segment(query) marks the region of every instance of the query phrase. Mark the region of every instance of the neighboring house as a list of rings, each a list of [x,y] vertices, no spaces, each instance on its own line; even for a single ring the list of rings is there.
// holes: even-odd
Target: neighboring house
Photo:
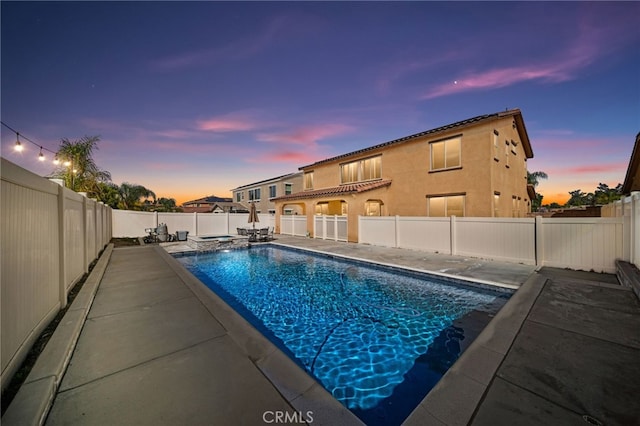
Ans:
[[[241,204],[233,202],[231,198],[225,198],[212,195],[210,196],[201,198],[196,200],[185,202],[182,207],[185,213],[247,213],[248,209]]]
[[[314,214],[348,216],[348,241],[358,241],[358,216],[429,216],[524,217],[530,211],[532,188],[528,188],[526,162],[533,154],[521,112],[518,108],[497,113],[479,116],[317,162],[300,168],[303,172],[303,191],[276,198],[276,224],[279,224],[279,215],[295,207],[307,216],[307,229],[312,234]]]
[[[234,202],[241,204],[248,208],[251,203],[255,203],[257,212],[275,214],[275,207],[274,198],[291,194],[302,190],[302,172],[296,172],[273,178],[241,186],[231,190],[233,195]],[[298,206],[293,206],[280,212],[284,214],[296,214],[300,213]]]
[[[622,188],[622,195],[628,195],[634,191],[640,191],[640,133],[638,133],[635,140],[635,144],[632,152],[624,182]]]

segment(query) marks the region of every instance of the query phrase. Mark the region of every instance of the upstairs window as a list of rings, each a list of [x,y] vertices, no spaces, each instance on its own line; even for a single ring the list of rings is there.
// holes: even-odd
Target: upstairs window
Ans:
[[[242,194],[241,192],[237,192],[236,195],[236,202],[240,202],[242,199]]]
[[[431,152],[430,157],[431,165],[430,169],[433,171],[442,170],[461,167],[461,137],[458,137],[450,139],[430,143]]]
[[[275,198],[276,196],[276,185],[270,185],[269,188],[269,198]]]
[[[304,189],[307,190],[313,189],[313,172],[306,172],[308,173],[304,173]]]
[[[261,189],[259,188],[255,188],[257,189],[252,189],[248,191],[249,197],[249,201],[260,201],[261,197]]]
[[[287,195],[292,194],[293,190],[292,189],[292,184],[290,183],[285,183],[284,186],[284,191],[285,195]]]
[[[379,179],[381,178],[381,156],[368,158],[347,163],[341,165],[341,183],[344,184]]]

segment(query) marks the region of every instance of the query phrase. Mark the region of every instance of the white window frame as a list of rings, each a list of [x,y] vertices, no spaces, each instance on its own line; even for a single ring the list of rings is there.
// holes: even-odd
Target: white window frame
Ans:
[[[284,185],[284,195],[289,195],[293,193],[293,184],[291,183],[286,182],[282,185]]]
[[[249,201],[252,202],[250,201],[256,202],[261,201],[261,188],[255,188],[248,190]]]

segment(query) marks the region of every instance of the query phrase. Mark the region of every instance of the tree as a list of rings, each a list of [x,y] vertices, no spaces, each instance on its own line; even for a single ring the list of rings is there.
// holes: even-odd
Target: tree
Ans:
[[[534,186],[535,189],[539,183],[539,179],[547,179],[548,175],[543,171],[529,172],[527,170],[527,183]],[[538,210],[542,204],[542,200],[543,196],[537,193],[535,199],[531,200],[531,207],[534,212]]]
[[[143,210],[143,205],[142,200],[152,197],[155,203],[156,196],[154,192],[141,185],[124,182],[119,186],[119,195],[120,201],[117,206],[121,209],[130,210]]]
[[[543,171],[529,172],[527,170],[527,183],[532,185],[536,188],[539,183],[539,179],[547,179],[548,175],[544,172]]]
[[[163,212],[175,212],[177,209],[176,200],[172,198],[168,198],[160,197],[156,202],[154,208],[156,211]]]
[[[63,179],[66,187],[78,192],[86,192],[89,197],[96,198],[99,191],[98,184],[110,182],[111,176],[109,172],[101,169],[97,166],[93,158],[93,152],[98,149],[99,136],[85,136],[81,139],[72,141],[66,138],[61,139],[60,147],[56,155],[62,165],[51,176]]]
[[[119,187],[115,184],[111,182],[98,182],[96,188],[96,199],[100,201],[114,209],[118,209],[118,204],[120,200],[119,191]]]
[[[595,204],[600,205],[605,205],[613,202],[621,198],[622,194],[622,184],[619,183],[615,188],[609,188],[608,184],[599,183],[597,188],[594,194],[595,200]]]
[[[565,205],[566,206],[570,207],[574,206],[578,206],[593,205],[595,200],[593,193],[585,193],[578,189],[573,191],[569,191],[570,198]]]

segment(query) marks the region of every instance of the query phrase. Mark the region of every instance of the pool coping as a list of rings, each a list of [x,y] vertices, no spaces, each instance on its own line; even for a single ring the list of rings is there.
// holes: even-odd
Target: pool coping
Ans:
[[[292,360],[281,350],[231,307],[219,296],[213,292],[161,246],[157,246],[156,250],[178,276],[200,301],[203,305],[221,324],[235,343],[243,350],[246,355],[292,407],[298,412],[313,412],[313,424],[363,425],[364,423],[353,413],[336,399],[314,378]]]
[[[504,290],[513,290],[513,294],[501,309],[404,421],[402,425],[423,425],[427,424],[462,425],[468,424],[481,401],[501,363],[504,359],[541,291],[547,279],[533,272],[520,287],[486,280],[473,280],[455,275],[376,261],[319,250],[273,242],[268,244],[301,251],[307,251],[322,255],[425,274],[429,274],[453,280],[498,287]],[[171,260],[170,265],[177,265],[181,271],[174,269],[195,294],[217,299],[210,307],[235,341],[244,349],[255,364],[295,409],[319,412],[330,408],[332,416],[338,414],[362,424],[361,420],[339,402],[311,376],[265,337],[219,297],[212,292],[165,250],[159,250]],[[312,406],[306,393],[312,390],[321,396],[320,402],[314,399]],[[253,340],[259,341],[260,348],[256,354],[248,343]],[[218,317],[220,309],[224,309],[225,321]],[[336,403],[327,404],[326,397]],[[239,319],[241,325],[235,323]]]
[[[353,260],[440,276],[456,280],[495,286],[514,290],[513,294],[492,320],[484,328],[469,346],[403,422],[403,426],[441,425],[460,426],[469,424],[475,412],[478,408],[498,369],[505,358],[548,279],[534,272],[528,278],[520,287],[486,280],[473,280],[455,275],[369,260],[318,250],[273,243],[272,244]]]

